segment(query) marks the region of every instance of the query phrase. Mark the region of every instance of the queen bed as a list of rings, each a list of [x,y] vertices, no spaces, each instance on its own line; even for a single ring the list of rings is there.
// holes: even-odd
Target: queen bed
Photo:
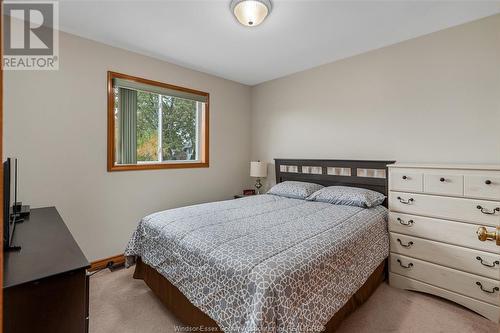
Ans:
[[[274,193],[173,209],[152,214],[142,219],[130,240],[125,253],[128,265],[136,263],[134,277],[143,280],[178,319],[188,326],[211,331],[258,333],[285,332],[332,332],[344,318],[367,299],[385,277],[385,261],[389,251],[387,225],[387,211],[383,204],[368,208],[364,207],[311,200],[299,195],[270,191]],[[339,185],[372,190],[387,195],[386,165],[393,161],[275,160],[277,183],[307,182],[326,186]]]

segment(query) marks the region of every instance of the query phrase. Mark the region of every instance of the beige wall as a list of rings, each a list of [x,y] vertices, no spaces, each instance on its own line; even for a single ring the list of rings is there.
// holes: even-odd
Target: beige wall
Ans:
[[[140,217],[155,211],[195,203],[229,198],[249,183],[247,163],[250,157],[270,161],[275,158],[395,159],[399,161],[438,162],[500,163],[500,14],[492,17],[422,37],[258,85],[252,88],[130,52],[63,33],[60,37],[60,70],[52,72],[5,72],[5,132],[5,156],[16,155],[21,159],[21,199],[35,207],[56,205],[89,260],[93,260],[121,253]],[[106,168],[106,73],[110,70],[211,92],[211,114],[210,169],[163,170],[107,173]]]
[[[404,42],[255,86],[252,90],[252,157],[270,161],[274,158],[393,159],[400,161],[439,162],[500,163],[500,14],[491,17]]]
[[[4,140],[5,156],[15,155],[20,158],[20,195],[23,201],[35,207],[55,205],[90,261],[122,253],[127,241],[140,218],[151,212],[189,204],[230,198],[248,183],[248,162],[250,155],[250,88],[246,86],[67,34],[60,33],[60,70],[51,72],[35,71],[5,72],[4,86],[5,106]],[[197,169],[119,172],[107,173],[106,168],[106,74],[110,70],[210,92],[210,169]]]

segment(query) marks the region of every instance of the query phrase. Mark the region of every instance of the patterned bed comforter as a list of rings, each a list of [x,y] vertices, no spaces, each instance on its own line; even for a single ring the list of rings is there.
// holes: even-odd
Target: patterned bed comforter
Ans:
[[[128,264],[132,263],[136,256],[140,256],[144,262],[157,270],[182,292],[192,303],[215,320],[225,332],[262,333],[287,332],[318,332],[363,284],[372,272],[388,255],[387,210],[381,206],[370,209],[291,199],[270,195],[260,195],[234,200],[210,203],[168,210],[150,215],[142,219],[130,240],[125,252]]]

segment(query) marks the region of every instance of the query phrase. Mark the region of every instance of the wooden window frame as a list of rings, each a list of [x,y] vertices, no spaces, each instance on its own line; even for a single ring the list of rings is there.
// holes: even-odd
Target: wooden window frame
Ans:
[[[107,142],[108,140],[107,151],[107,172],[116,171],[147,170],[160,169],[201,168],[209,168],[209,162],[209,93],[169,84],[128,75],[111,71],[108,71],[107,78],[107,95],[108,115]],[[115,105],[115,101],[113,87],[113,78],[123,79],[154,86],[186,92],[206,97],[207,99],[201,121],[200,150],[200,162],[173,162],[153,163],[129,165],[119,165],[115,164],[115,117],[114,113]]]

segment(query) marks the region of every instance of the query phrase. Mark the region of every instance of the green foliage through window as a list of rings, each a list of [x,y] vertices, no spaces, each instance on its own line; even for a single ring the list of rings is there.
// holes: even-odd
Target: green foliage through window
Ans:
[[[137,98],[137,161],[157,161],[158,159],[157,155],[158,137],[158,103],[159,99],[157,94],[138,91]]]
[[[137,161],[144,162],[169,161],[197,160],[198,136],[198,108],[200,108],[202,103],[191,100],[176,97],[160,95],[153,93],[138,91],[137,98]],[[158,155],[159,149],[159,133],[161,133],[161,160]],[[161,109],[161,122],[162,127],[160,132],[158,127],[160,122],[159,115]],[[159,104],[161,99],[161,108]]]
[[[162,149],[163,160],[196,160],[197,149],[197,104],[201,103],[195,101],[179,98],[167,96],[162,96],[162,115],[163,119],[162,124],[163,128]]]

